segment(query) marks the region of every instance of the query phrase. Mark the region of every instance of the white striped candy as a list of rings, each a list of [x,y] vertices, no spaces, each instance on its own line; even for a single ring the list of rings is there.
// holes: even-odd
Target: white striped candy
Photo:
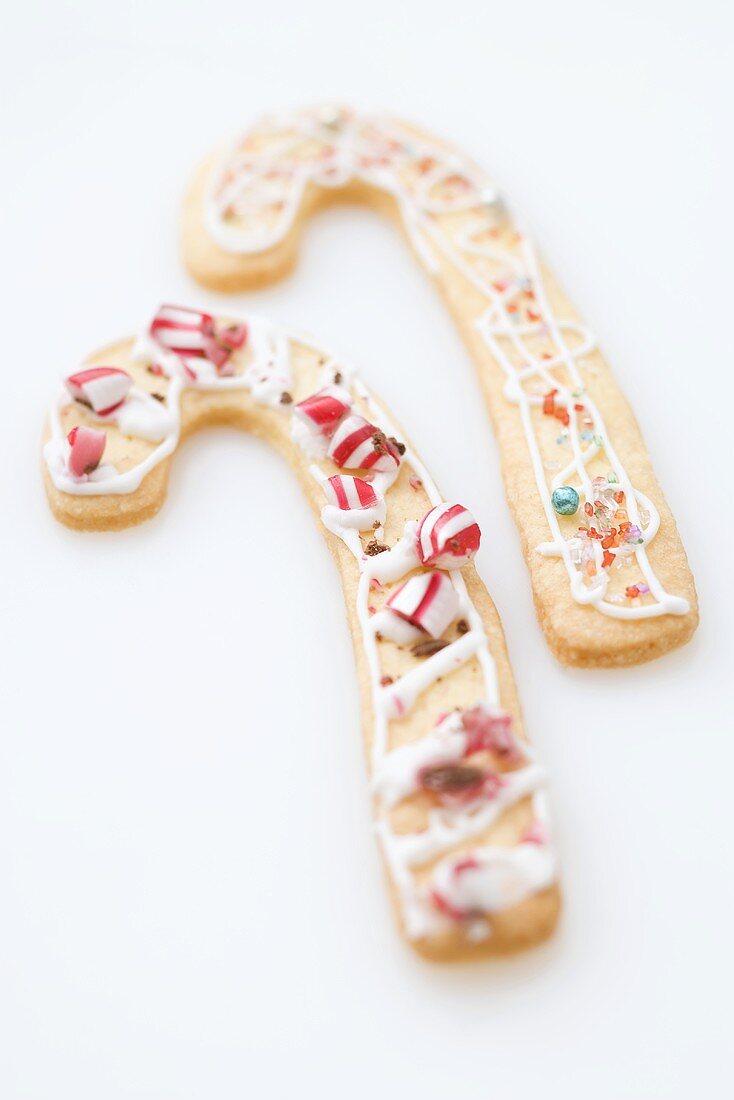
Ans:
[[[247,327],[243,324],[233,324],[217,323],[210,314],[184,307],[165,305],[160,307],[150,326],[150,335],[160,345],[178,356],[181,360],[187,373],[192,379],[196,378],[196,359],[205,359],[214,364],[218,373],[222,375],[233,375],[235,366],[231,359],[232,353],[243,345],[247,337]]]
[[[429,511],[420,522],[417,533],[417,549],[422,564],[447,569],[461,568],[473,558],[479,547],[481,535],[480,529],[471,513],[463,505],[443,503]]]
[[[410,578],[391,595],[387,602],[387,607],[394,613],[434,638],[438,638],[457,615],[459,607],[459,598],[452,582],[444,573],[429,571]]]
[[[132,378],[128,373],[118,368],[106,367],[94,367],[76,373],[66,378],[65,385],[73,398],[90,407],[96,413],[101,416],[111,413],[122,404],[132,385]]]
[[[371,469],[381,472],[394,471],[400,463],[400,453],[395,443],[388,439],[382,431],[359,415],[353,414],[344,419],[337,428],[330,445],[328,453],[337,466],[355,469]]]
[[[347,390],[337,385],[329,385],[300,402],[294,406],[293,412],[303,420],[311,427],[317,428],[323,435],[331,436],[342,418],[348,411],[351,405],[351,398]]]
[[[371,485],[361,478],[343,475],[334,475],[323,482],[323,488],[329,502],[341,510],[368,509],[376,506],[378,499]]]
[[[213,317],[207,313],[183,307],[162,305],[150,325],[150,333],[158,343],[179,355],[193,355],[204,356],[206,335],[213,330]]]

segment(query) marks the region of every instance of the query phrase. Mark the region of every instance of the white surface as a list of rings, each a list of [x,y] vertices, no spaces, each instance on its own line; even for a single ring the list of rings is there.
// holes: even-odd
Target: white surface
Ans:
[[[2,673],[0,760],[0,1089],[3,1100],[286,1097],[638,1098],[722,1095],[732,972],[731,465],[731,309],[731,23],[723,4],[618,4],[604,16],[589,3],[477,4],[278,2],[186,5],[151,1],[138,5],[27,3],[6,18],[0,85],[4,107],[1,186],[4,379],[14,396],[3,412]],[[501,610],[530,731],[550,773],[563,867],[566,912],[553,942],[520,958],[466,969],[436,969],[416,959],[396,936],[370,829],[352,658],[334,567],[287,468],[258,442],[227,430],[205,432],[178,455],[168,503],[156,520],[126,533],[87,537],[60,528],[47,511],[38,470],[38,433],[57,378],[96,345],[133,330],[161,300],[218,306],[186,278],[176,257],[176,204],[196,158],[265,108],[330,97],[393,109],[453,139],[488,167],[525,217],[595,330],[632,400],[696,572],[704,620],[693,644],[658,663],[618,673],[568,672],[553,662],[534,618],[526,569],[504,500],[496,453],[471,366],[447,315],[391,228],[366,211],[339,209],[319,217],[306,235],[299,272],[280,286],[230,302],[306,329],[350,355],[408,428],[446,494],[470,504],[486,533],[478,564]]]

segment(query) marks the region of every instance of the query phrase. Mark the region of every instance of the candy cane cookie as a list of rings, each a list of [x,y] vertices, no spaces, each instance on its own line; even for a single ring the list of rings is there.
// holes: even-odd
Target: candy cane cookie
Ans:
[[[282,276],[295,262],[300,232],[310,212],[339,198],[365,202],[393,216],[444,296],[474,358],[499,443],[508,499],[517,523],[530,572],[537,613],[552,650],[563,663],[585,667],[626,665],[650,659],[688,641],[698,622],[696,595],[686,556],[633,415],[590,333],[526,236],[513,224],[492,182],[468,158],[411,126],[389,118],[361,116],[347,109],[331,107],[272,115],[259,123],[227,151],[208,160],[198,172],[185,201],[182,238],[185,262],[196,280],[221,291],[237,291]]]
[[[153,516],[163,502],[174,452],[188,435],[203,425],[225,423],[252,430],[271,441],[288,459],[322,525],[328,543],[339,566],[356,657],[376,829],[400,923],[407,938],[428,958],[459,958],[506,952],[543,940],[554,926],[560,902],[543,773],[526,739],[500,621],[472,563],[482,533],[465,503],[445,501],[401,430],[344,361],[263,320],[222,318],[180,307],[163,306],[138,337],[111,344],[67,375],[50,412],[44,448],[45,481],[51,509],[61,522],[82,530],[122,528]]]

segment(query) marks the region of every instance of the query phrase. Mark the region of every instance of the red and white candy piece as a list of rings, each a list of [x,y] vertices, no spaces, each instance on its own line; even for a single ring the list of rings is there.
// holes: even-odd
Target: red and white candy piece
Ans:
[[[355,469],[370,469],[381,472],[393,471],[399,466],[401,454],[399,447],[394,441],[386,437],[382,431],[362,417],[355,413],[346,417],[338,426],[329,447],[328,454],[337,466]]]
[[[329,385],[293,406],[293,412],[311,428],[315,429],[325,436],[330,437],[334,432],[339,422],[349,410],[351,403],[351,397],[347,390],[337,385]]]
[[[429,511],[419,523],[417,534],[417,549],[422,564],[434,566],[444,569],[456,569],[466,565],[475,555],[479,547],[481,535],[480,529],[471,513],[463,505],[443,503]]]
[[[362,478],[343,475],[334,475],[326,480],[323,484],[324,491],[330,504],[334,505],[341,510],[368,509],[376,506],[378,502],[377,496],[371,485]]]
[[[464,755],[468,756],[479,751],[488,751],[507,760],[516,761],[522,758],[522,752],[513,732],[513,720],[511,715],[505,711],[488,707],[480,703],[473,707],[465,710],[461,714],[461,724],[467,738]]]
[[[485,914],[512,907],[552,882],[555,872],[555,861],[547,846],[545,835],[532,838],[526,834],[518,845],[511,847],[488,847],[451,856],[439,863],[433,874],[429,896],[434,905],[445,915],[455,921],[471,920]]]
[[[387,602],[389,610],[420,630],[434,638],[438,638],[455,617],[459,607],[459,598],[451,581],[445,574],[438,572],[426,572],[410,578],[391,595]]]
[[[66,378],[65,384],[70,394],[74,399],[87,406],[100,416],[108,415],[121,406],[134,381],[126,371],[111,367],[93,367],[76,373]]]
[[[213,363],[221,376],[232,376],[235,372],[235,365],[232,359],[232,353],[242,347],[246,342],[248,333],[247,326],[242,323],[223,324],[219,322],[214,322],[212,334],[206,338],[205,351],[207,359]]]
[[[69,470],[75,477],[80,478],[90,473],[98,467],[100,461],[106,445],[106,432],[84,426],[75,426],[68,434],[67,439],[70,446],[68,461]]]
[[[158,343],[179,355],[204,357],[205,353],[205,341],[207,333],[213,328],[213,318],[209,314],[191,309],[167,305],[162,305],[152,321],[150,327],[150,334]]]
[[[216,322],[210,314],[183,307],[164,305],[159,310],[150,325],[150,335],[156,342],[182,359],[189,375],[195,379],[196,373],[186,361],[190,358],[203,358],[214,364],[219,374],[230,375],[234,373],[234,365],[231,361],[232,353],[245,343],[247,336],[247,327],[243,324],[222,325]]]
[[[430,892],[430,897],[433,903],[445,916],[454,921],[463,921],[474,916],[480,916],[482,911],[474,905],[468,904],[461,896],[464,892],[461,888],[463,877],[468,873],[481,871],[481,861],[471,852],[451,860],[447,861],[439,867],[439,875],[442,880],[443,890],[435,886]]]

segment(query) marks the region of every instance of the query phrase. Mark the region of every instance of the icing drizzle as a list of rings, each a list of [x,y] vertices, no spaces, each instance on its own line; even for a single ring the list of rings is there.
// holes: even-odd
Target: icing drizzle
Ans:
[[[391,119],[358,115],[337,107],[283,113],[265,118],[231,149],[211,177],[204,205],[205,227],[215,242],[230,253],[253,254],[275,246],[292,229],[307,186],[336,189],[356,179],[394,196],[413,247],[431,274],[440,275],[442,260],[476,290],[484,302],[473,323],[506,378],[505,397],[518,407],[550,538],[536,547],[539,554],[562,558],[572,596],[578,602],[617,619],[636,619],[688,612],[688,600],[667,592],[650,564],[647,551],[661,520],[652,502],[633,485],[611,441],[599,410],[586,391],[581,370],[596,344],[588,328],[555,316],[532,242],[515,231],[507,232],[502,201],[486,175],[464,158]],[[611,527],[601,530],[558,517],[551,504],[552,489],[570,483],[577,489],[582,504],[596,509],[598,492],[588,469],[593,462],[606,468],[609,483],[626,497],[622,520],[635,537],[619,538],[617,526],[606,548],[600,544]],[[537,414],[547,390],[552,390],[565,424],[558,437],[562,461],[543,460],[548,451],[548,426]],[[613,573],[635,562],[643,580],[620,591]]]

